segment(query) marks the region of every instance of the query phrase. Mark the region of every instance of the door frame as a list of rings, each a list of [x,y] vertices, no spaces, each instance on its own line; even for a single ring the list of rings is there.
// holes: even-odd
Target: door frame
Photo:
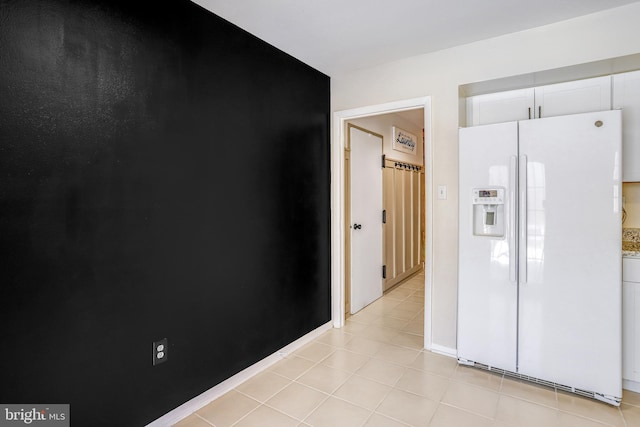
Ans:
[[[425,216],[425,285],[424,348],[430,351],[432,343],[432,317],[433,249],[433,168],[431,108],[431,96],[423,97],[333,112],[331,155],[331,202],[332,206],[331,219],[331,246],[332,250],[331,265],[331,307],[333,324],[335,328],[341,328],[345,322],[345,259],[347,255],[345,245],[345,236],[348,231],[345,215],[345,150],[347,134],[346,121],[359,118],[423,108],[425,133],[424,149],[425,157]]]

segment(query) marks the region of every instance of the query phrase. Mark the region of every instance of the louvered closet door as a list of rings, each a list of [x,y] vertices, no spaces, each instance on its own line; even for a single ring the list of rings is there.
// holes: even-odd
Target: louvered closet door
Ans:
[[[421,190],[420,179],[421,175],[419,171],[413,171],[412,174],[412,231],[411,235],[412,245],[412,268],[420,263],[420,240],[421,236],[420,221],[420,216],[421,212],[420,207],[421,195],[420,188]]]
[[[404,236],[405,232],[404,225],[404,201],[405,197],[404,186],[405,188],[404,172],[402,169],[394,168],[394,178],[395,202],[394,206],[395,214],[394,228],[395,234],[395,272],[395,276],[402,274],[405,270],[405,251]]]
[[[394,248],[395,244],[395,234],[394,223],[395,219],[394,176],[394,167],[385,167],[383,170],[383,205],[386,212],[386,222],[384,225],[384,245],[385,251],[384,260],[386,267],[386,281],[392,279],[396,276],[395,261],[395,252]]]
[[[422,231],[423,227],[423,176],[421,167],[392,160],[387,158],[384,173],[384,186],[385,208],[387,212],[387,223],[385,227],[385,260],[387,268],[387,274],[385,282],[385,290],[393,286],[409,275],[417,271],[422,262],[423,251],[422,247],[423,241]]]
[[[413,185],[413,172],[410,170],[403,171],[404,189],[404,202],[403,206],[404,212],[404,247],[405,255],[404,253],[405,266],[404,270],[407,271],[413,267],[412,250],[413,221],[412,195],[413,191],[412,189]]]

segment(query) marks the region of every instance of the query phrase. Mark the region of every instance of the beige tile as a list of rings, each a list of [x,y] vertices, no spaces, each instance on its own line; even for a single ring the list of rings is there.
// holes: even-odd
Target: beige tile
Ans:
[[[324,365],[350,372],[355,372],[367,362],[370,358],[369,356],[345,350],[339,349],[321,362]]]
[[[345,332],[353,334],[358,334],[368,327],[369,325],[361,323],[351,321],[350,319],[351,318],[347,319],[343,328]]]
[[[558,410],[518,399],[505,395],[501,395],[499,399],[496,415],[496,421],[500,421],[512,426],[521,427],[557,427],[559,422],[558,417]]]
[[[323,392],[331,394],[335,390],[347,380],[352,374],[338,369],[328,367],[320,364],[313,367],[296,381]]]
[[[562,392],[558,392],[558,406],[560,410],[598,421],[607,424],[618,427],[624,426],[624,422],[620,409],[612,406],[605,403],[572,394]]]
[[[407,289],[400,287],[399,287],[390,291],[384,295],[385,297],[389,299],[404,300],[415,292],[415,291],[411,289]]]
[[[496,413],[499,397],[499,393],[466,383],[452,381],[442,398],[442,402],[488,418],[494,418]]]
[[[391,341],[393,344],[418,350],[424,350],[424,336],[420,335],[411,334],[403,332],[398,333]]]
[[[407,320],[399,319],[385,316],[381,316],[373,322],[373,325],[394,329],[399,331],[403,329],[407,326],[408,322]]]
[[[620,409],[627,426],[629,427],[634,426],[640,426],[640,407],[629,405],[624,403],[620,405]]]
[[[455,372],[452,376],[455,380],[465,382],[492,390],[497,391],[500,389],[502,381],[502,375],[480,370],[480,369],[459,365],[458,365]]]
[[[399,390],[394,389],[389,394],[376,409],[377,412],[392,418],[414,426],[422,426],[427,424],[434,414],[438,406],[438,403],[417,395]]]
[[[395,308],[385,313],[387,314],[384,314],[389,317],[392,317],[409,321],[415,318],[418,314],[417,312],[403,309],[399,308]]]
[[[407,366],[414,362],[418,356],[420,352],[419,350],[403,347],[395,345],[385,345],[376,353],[375,353],[373,357],[389,362],[401,365]]]
[[[354,322],[366,324],[370,324],[380,317],[380,315],[369,311],[364,309],[354,314],[349,319]]]
[[[266,402],[266,404],[288,415],[301,420],[305,418],[329,396],[319,391],[310,388],[298,383],[293,382]]]
[[[408,323],[406,325],[402,330],[403,332],[412,333],[418,335],[424,335],[424,321],[423,317],[419,316],[412,320]]]
[[[636,393],[628,390],[623,390],[623,397],[622,402],[629,405],[638,406],[640,407],[640,393]]]
[[[301,357],[314,362],[318,362],[326,357],[335,351],[334,347],[324,344],[316,342],[311,342],[313,343],[308,344],[294,353],[295,356]]]
[[[317,427],[355,426],[360,426],[367,420],[371,413],[370,411],[334,397],[330,397],[325,401],[304,420],[307,424]]]
[[[360,332],[360,336],[369,339],[386,343],[390,343],[393,338],[398,334],[398,330],[393,329],[375,325],[370,325],[366,328]]]
[[[382,342],[359,336],[355,336],[345,347],[345,349],[359,353],[368,355],[372,355],[379,351],[385,344]]]
[[[366,422],[363,427],[405,427],[408,425],[392,419],[387,417],[380,414],[374,413]]]
[[[278,362],[268,370],[291,379],[295,379],[297,378],[309,369],[316,364],[316,363],[306,359],[292,355]]]
[[[193,414],[175,424],[171,427],[210,427],[214,425],[206,421],[195,414]]]
[[[414,302],[407,300],[406,300],[402,302],[396,307],[399,309],[412,312],[416,314],[424,309],[424,304],[419,304],[421,303]]]
[[[405,289],[414,290],[423,290],[425,285],[424,276],[421,277],[423,278],[412,278],[410,279],[401,286],[401,288]]]
[[[427,398],[434,401],[439,402],[443,396],[449,385],[449,381],[447,378],[424,372],[413,369],[407,369],[403,375],[395,385],[395,388],[410,392]]]
[[[267,426],[290,427],[294,427],[298,425],[299,421],[284,414],[276,410],[263,405],[258,408],[239,421],[234,427],[262,427]]]
[[[456,359],[454,358],[441,355],[425,350],[419,354],[414,362],[409,366],[422,371],[434,373],[443,376],[450,377],[454,375],[458,364]]]
[[[422,305],[424,308],[425,299],[423,295],[419,295],[414,293],[405,300],[408,301],[418,303]]]
[[[236,390],[253,398],[261,402],[264,402],[281,390],[292,381],[289,379],[269,371],[265,371],[256,375],[250,379],[236,387]]]
[[[326,332],[320,337],[315,341],[317,342],[329,345],[336,347],[344,347],[355,335],[345,332],[343,328],[339,329],[333,328]]]
[[[356,374],[381,383],[393,386],[403,374],[405,370],[404,367],[392,363],[377,359],[371,359],[356,372]]]
[[[196,412],[199,416],[212,423],[217,427],[223,427],[231,425],[259,406],[259,402],[236,391],[232,390]]]
[[[493,421],[487,418],[482,417],[478,415],[463,411],[463,410],[440,403],[431,421],[427,426],[432,427],[492,427]]]
[[[500,392],[518,398],[554,408],[558,408],[558,403],[555,390],[551,388],[522,381],[520,381],[506,376],[503,380]]]
[[[566,412],[558,411],[558,427],[604,427],[608,424],[603,424],[596,421],[581,417]]]
[[[368,306],[367,306],[366,310],[374,313],[381,314],[386,310],[392,309],[398,306],[402,302],[395,299],[389,299],[384,297],[380,298]]]
[[[334,392],[334,395],[364,408],[374,410],[386,395],[391,391],[391,387],[368,379],[360,376],[354,375],[347,380],[340,388]]]

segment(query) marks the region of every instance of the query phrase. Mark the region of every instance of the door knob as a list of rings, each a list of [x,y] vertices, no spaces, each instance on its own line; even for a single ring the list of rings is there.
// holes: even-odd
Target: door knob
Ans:
[[[353,228],[356,230],[361,229],[362,227],[362,225],[360,224],[354,224]]]

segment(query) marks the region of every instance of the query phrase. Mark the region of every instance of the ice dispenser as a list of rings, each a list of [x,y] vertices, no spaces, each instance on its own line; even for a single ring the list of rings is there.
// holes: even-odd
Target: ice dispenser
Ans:
[[[505,188],[494,187],[496,188],[489,188],[473,189],[473,219],[474,223],[473,230],[473,234],[477,236],[482,236],[503,237],[505,232],[504,198]]]

